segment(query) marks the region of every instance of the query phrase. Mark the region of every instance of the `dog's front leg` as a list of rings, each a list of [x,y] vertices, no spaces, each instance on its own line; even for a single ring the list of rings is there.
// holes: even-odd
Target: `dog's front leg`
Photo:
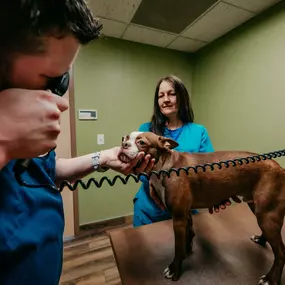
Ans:
[[[192,252],[193,244],[193,239],[195,235],[193,228],[193,222],[192,218],[191,211],[189,211],[188,219],[187,219],[186,236],[186,255],[185,257],[189,256]]]
[[[181,217],[178,218],[174,216],[173,219],[174,236],[175,240],[175,255],[173,260],[171,264],[165,269],[164,273],[164,277],[172,280],[175,281],[179,280],[181,273],[182,262],[186,255],[186,235],[187,219],[187,215],[185,218],[181,219]]]

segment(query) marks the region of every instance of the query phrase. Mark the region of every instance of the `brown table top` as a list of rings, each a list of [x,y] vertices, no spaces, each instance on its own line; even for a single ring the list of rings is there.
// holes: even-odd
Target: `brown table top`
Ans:
[[[184,260],[182,276],[175,284],[180,285],[195,285],[199,284],[206,285],[211,285],[215,284],[224,285],[257,285],[260,276],[267,273],[272,265],[273,255],[268,243],[265,249],[255,244],[250,240],[250,236],[254,234],[260,234],[260,230],[257,224],[255,216],[251,212],[245,203],[233,205],[220,213],[211,215],[206,211],[201,212],[197,215],[193,216],[195,233],[193,252],[188,258]],[[150,285],[173,284],[173,282],[164,278],[162,272],[172,261],[174,250],[174,238],[172,226],[172,220],[134,228],[114,230],[109,232],[110,238],[121,279],[123,285]],[[283,281],[285,285],[285,274],[283,274]]]

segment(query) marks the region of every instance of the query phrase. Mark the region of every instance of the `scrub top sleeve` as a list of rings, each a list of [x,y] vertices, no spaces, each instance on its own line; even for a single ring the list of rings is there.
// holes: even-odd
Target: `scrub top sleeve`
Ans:
[[[201,139],[201,142],[199,152],[213,152],[214,150],[213,146],[208,133],[207,129],[205,128],[203,131]]]

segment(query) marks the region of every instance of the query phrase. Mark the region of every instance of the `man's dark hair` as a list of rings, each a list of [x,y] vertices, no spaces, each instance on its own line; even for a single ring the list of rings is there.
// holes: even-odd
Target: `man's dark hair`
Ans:
[[[184,123],[190,123],[194,122],[194,114],[189,94],[187,89],[183,82],[177,76],[173,75],[169,75],[160,79],[158,82],[155,90],[153,114],[151,120],[151,128],[150,130],[158,135],[164,135],[164,130],[167,119],[161,112],[158,102],[159,93],[159,89],[162,82],[165,81],[171,84],[173,87],[176,95],[178,108],[178,118]]]
[[[42,39],[46,36],[52,36],[57,38],[61,38],[67,35],[72,35],[78,40],[80,44],[85,44],[98,37],[102,26],[98,24],[98,21],[93,17],[91,12],[84,0],[0,0],[0,32],[1,48],[0,46],[1,57],[13,53],[32,53],[41,52],[41,47],[43,43]]]

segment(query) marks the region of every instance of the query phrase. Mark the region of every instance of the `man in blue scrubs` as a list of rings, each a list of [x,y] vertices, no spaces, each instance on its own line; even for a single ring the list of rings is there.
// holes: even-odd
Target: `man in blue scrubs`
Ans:
[[[62,267],[64,217],[62,201],[60,192],[44,187],[40,188],[28,188],[20,186],[15,179],[13,168],[16,160],[20,158],[31,158],[29,168],[23,175],[23,179],[30,184],[52,184],[57,185],[63,180],[71,181],[82,177],[94,171],[105,171],[110,168],[124,174],[129,174],[143,154],[127,165],[117,160],[119,148],[114,148],[71,159],[56,159],[55,151],[49,151],[55,147],[60,128],[60,115],[69,108],[66,99],[46,91],[51,81],[69,71],[81,46],[98,37],[100,27],[83,0],[70,1],[66,0],[10,0],[0,2],[0,35],[1,39],[0,52],[0,208],[0,285],[58,285]],[[152,170],[153,164],[146,155],[144,161],[137,172]]]

